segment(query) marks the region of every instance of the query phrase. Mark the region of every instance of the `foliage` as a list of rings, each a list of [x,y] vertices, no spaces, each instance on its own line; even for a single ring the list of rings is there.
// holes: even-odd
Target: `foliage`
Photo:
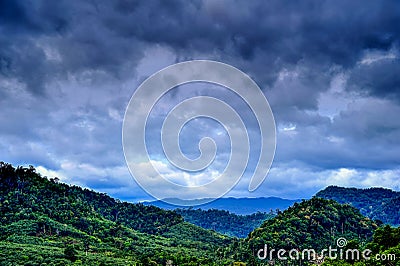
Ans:
[[[295,204],[283,212],[278,211],[274,218],[262,213],[240,217],[227,212],[214,210],[204,211],[191,209],[187,210],[168,211],[152,206],[122,202],[104,194],[61,183],[56,179],[48,179],[37,174],[34,168],[13,167],[5,163],[0,163],[0,251],[1,265],[148,265],[267,265],[268,261],[257,260],[257,251],[266,245],[273,248],[282,248],[286,250],[312,248],[319,251],[329,246],[335,246],[337,238],[344,237],[349,241],[347,247],[369,249],[375,254],[395,254],[397,261],[384,261],[373,258],[369,261],[326,260],[323,265],[354,265],[358,266],[383,265],[400,265],[400,229],[388,226],[383,226],[362,215],[357,209],[347,204],[340,204],[335,201],[316,197]],[[181,215],[187,220],[205,227],[230,233],[242,234],[264,218],[268,218],[244,239],[233,238],[198,226],[185,221]],[[377,197],[372,189],[366,200],[368,204],[379,204],[370,198]],[[382,199],[388,199],[397,192],[382,190]],[[282,262],[276,261],[274,265],[291,265],[289,261]],[[353,205],[362,206],[358,201],[353,196]],[[393,212],[386,212],[387,215],[395,214],[398,209],[392,208]],[[389,199],[398,207],[397,198]],[[301,265],[311,265],[308,261]]]
[[[260,227],[254,230],[245,240],[231,244],[230,257],[235,260],[248,262],[251,265],[260,265],[261,261],[257,259],[257,252],[266,245],[270,248],[290,250],[294,249],[298,250],[311,249],[318,251],[322,250],[331,246],[336,246],[336,240],[340,237],[344,237],[349,240],[355,239],[360,242],[367,242],[372,238],[373,232],[378,226],[371,220],[365,217],[355,208],[348,205],[342,205],[332,200],[328,200],[320,198],[313,198],[295,204],[284,212],[280,212],[273,218],[265,221]],[[279,261],[274,263],[279,266]]]
[[[208,210],[196,209],[188,208],[190,209],[176,209],[175,211],[181,215],[182,215],[185,220],[191,223],[207,229],[210,229],[223,234],[235,237],[244,238],[252,231],[256,228],[260,226],[264,221],[273,217],[275,213],[271,212],[269,214],[265,213],[259,212],[249,215],[238,215],[222,210],[212,209]]]
[[[325,189],[317,193],[316,196],[321,198],[332,199],[343,204],[349,204],[360,210],[362,214],[370,218],[379,220],[386,224],[396,225],[394,226],[400,225],[400,192],[393,191],[389,189],[381,188],[370,188],[366,189],[346,188],[334,186],[330,186]]]
[[[400,265],[400,228],[395,228],[388,225],[377,229],[374,234],[373,239],[370,243],[367,243],[364,247],[360,246],[359,249],[368,249],[372,251],[372,255],[369,255],[370,259],[361,259],[357,261],[330,260],[328,260],[322,265],[326,266],[330,266],[343,265],[348,266],[352,265],[359,266],[381,266],[386,265],[391,266],[396,265]],[[346,248],[350,248],[347,245]]]
[[[352,239],[356,238],[362,241],[368,240],[372,237],[373,231],[377,226],[374,222],[360,214],[358,210],[348,205],[342,205],[332,200],[327,200],[319,198],[313,198],[309,200],[305,200],[300,203],[296,203],[285,211],[278,214],[274,219],[268,220],[258,229],[251,233],[247,239],[250,242],[255,244],[258,239],[263,239],[273,246],[285,248],[289,249],[294,248],[313,248],[317,250],[321,250],[334,243],[338,237],[344,237],[348,239]]]
[[[2,163],[0,166],[0,190],[5,198],[0,203],[0,210],[5,214],[10,213],[11,215],[2,217],[2,223],[6,224],[31,217],[33,213],[40,213],[49,218],[69,224],[79,229],[87,230],[93,234],[96,230],[85,217],[90,217],[103,218],[126,226],[144,233],[155,234],[161,233],[169,227],[182,222],[183,218],[179,215],[171,211],[165,211],[159,208],[152,206],[145,206],[142,204],[133,204],[116,200],[103,193],[99,193],[86,189],[57,182],[55,179],[48,180],[35,173],[34,167],[26,168],[19,167],[15,169],[10,165]],[[17,206],[17,210],[12,208]]]
[[[34,168],[13,167],[9,164],[0,163],[0,232],[1,265],[149,265],[165,265],[168,261],[175,265],[196,265],[200,264],[215,265],[230,264],[222,258],[217,260],[213,257],[216,250],[227,246],[232,242],[231,238],[184,222],[182,217],[175,212],[141,204],[133,204],[113,199],[105,194],[61,183],[56,179],[48,179],[37,174]]]

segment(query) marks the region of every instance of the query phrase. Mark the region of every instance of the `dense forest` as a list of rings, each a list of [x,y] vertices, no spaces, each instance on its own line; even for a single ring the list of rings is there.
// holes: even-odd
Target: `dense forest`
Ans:
[[[172,211],[166,211],[156,207],[121,202],[101,193],[61,183],[55,178],[49,179],[39,176],[33,167],[26,168],[20,167],[15,168],[10,165],[0,162],[0,211],[1,215],[0,238],[0,249],[1,265],[67,265],[71,264],[100,265],[164,265],[168,263],[176,265],[225,265],[224,259],[216,260],[215,256],[221,248],[229,245],[231,238],[185,222],[180,215]]]
[[[331,265],[345,265],[349,263],[359,265],[400,265],[400,229],[382,225],[364,216],[355,208],[349,205],[344,205],[331,200],[314,197],[314,198],[297,203],[283,212],[279,212],[275,217],[266,221],[246,238],[240,241],[235,241],[232,245],[235,252],[231,254],[231,259],[244,261],[251,265],[312,265],[316,264]],[[375,260],[367,261],[354,261],[336,260],[330,261],[326,258],[320,260],[316,258],[309,261],[295,260],[278,260],[276,256],[265,260],[258,260],[257,255],[258,251],[266,246],[277,250],[282,249],[289,251],[293,249],[300,252],[309,249],[313,249],[318,252],[331,246],[337,247],[337,241],[340,237],[346,239],[347,244],[344,248],[352,249],[357,248],[361,250],[368,248],[372,250],[373,254],[384,253],[395,254],[395,260],[380,262]]]
[[[393,191],[389,189],[379,188],[370,188],[364,189],[350,188],[346,188],[334,186],[330,186],[325,189],[317,193],[316,196],[321,198],[332,199],[340,203],[349,204],[359,209],[362,214],[372,219],[376,219],[381,221],[384,223],[396,226],[400,225],[400,192]]]
[[[379,254],[379,257],[371,256],[371,259],[367,261],[355,261],[351,259],[343,260],[327,260],[322,264],[325,266],[382,266],[386,265],[389,266],[396,266],[400,265],[400,227],[394,228],[388,225],[378,228],[375,232],[373,238],[371,242],[364,244],[356,241],[352,242],[347,245],[350,248],[356,248],[360,250],[364,250],[368,249],[372,251],[373,254]]]
[[[190,209],[176,209],[175,211],[181,215],[182,215],[185,220],[193,224],[197,225],[206,229],[210,229],[226,235],[240,238],[244,238],[252,231],[258,227],[266,220],[274,217],[274,212],[267,213],[263,212],[257,212],[250,215],[238,215],[222,210],[212,209],[208,210],[196,209],[188,208]]]
[[[340,204],[335,201],[316,197],[296,203],[284,211],[278,211],[273,218],[268,214],[262,213],[241,217],[228,212],[196,210],[184,210],[170,211],[151,206],[122,202],[112,198],[105,194],[61,183],[57,178],[46,178],[37,173],[33,167],[14,167],[1,161],[0,166],[0,211],[1,215],[0,238],[0,265],[174,265],[311,265],[322,262],[259,259],[257,253],[266,245],[275,248],[294,249],[312,248],[319,250],[335,244],[338,238],[343,237],[348,240],[348,247],[372,250],[373,254],[394,254],[396,258],[390,261],[353,261],[324,259],[323,265],[400,265],[400,229],[392,227],[366,217],[355,208],[347,204]],[[231,237],[215,231],[224,230],[232,235],[241,234],[264,219],[261,225],[243,238]],[[238,224],[247,221],[239,231],[232,231],[232,225],[223,226],[224,221]],[[207,216],[210,223],[202,225],[213,230],[208,230],[192,223],[204,223]]]

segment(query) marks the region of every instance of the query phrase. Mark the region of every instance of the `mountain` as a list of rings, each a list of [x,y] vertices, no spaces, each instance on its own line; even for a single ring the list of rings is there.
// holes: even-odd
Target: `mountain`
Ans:
[[[349,204],[360,210],[362,214],[372,219],[378,219],[384,223],[397,226],[400,225],[400,192],[395,191],[383,188],[369,188],[365,189],[349,188],[330,186],[316,194],[316,197],[331,199],[343,204]]]
[[[312,248],[320,250],[334,243],[335,239],[339,237],[344,237],[350,240],[356,238],[364,241],[371,239],[374,230],[378,227],[376,223],[362,215],[357,209],[351,206],[339,204],[335,201],[315,197],[309,200],[305,200],[290,207],[285,211],[280,213],[275,217],[266,221],[257,229],[248,236],[247,241],[255,246],[261,239],[272,246],[287,248]]]
[[[338,238],[343,237],[348,240],[346,248],[370,249],[375,254],[395,255],[394,259],[383,262],[375,259],[360,262],[324,259],[323,265],[398,265],[400,256],[400,228],[394,228],[388,225],[379,227],[380,223],[374,221],[362,215],[359,210],[347,204],[341,204],[335,201],[317,197],[295,203],[284,211],[277,211],[275,216],[264,221],[245,238],[234,238],[197,226],[184,219],[200,223],[205,227],[213,226],[222,230],[224,222],[240,223],[244,218],[226,211],[182,209],[174,211],[161,209],[157,207],[123,202],[112,198],[105,194],[61,183],[57,178],[48,179],[37,174],[34,168],[15,167],[0,161],[0,265],[122,265],[126,266],[173,265],[245,265],[250,266],[272,264],[277,265],[299,265],[299,261],[261,261],[256,256],[266,245],[271,248],[296,249],[314,249],[319,251],[328,246],[335,247]],[[259,212],[245,217],[255,219],[246,221],[250,224],[260,220],[265,213]],[[386,209],[390,204],[384,204],[387,213],[396,209]],[[392,205],[398,204],[397,198],[392,198]],[[307,262],[301,261],[300,265],[311,265]]]
[[[201,227],[206,229],[210,229],[226,235],[240,238],[244,238],[252,231],[256,228],[260,226],[264,221],[271,218],[275,216],[274,212],[268,213],[257,212],[252,214],[246,215],[239,215],[222,210],[212,209],[207,210],[188,208],[190,209],[176,209],[175,211],[182,216],[184,220]]]
[[[159,207],[163,209],[170,210],[180,208],[187,208],[182,206],[185,206],[192,205],[190,206],[199,205],[195,207],[204,210],[208,210],[212,209],[223,210],[239,215],[245,215],[252,214],[258,212],[269,212],[277,210],[277,209],[282,210],[286,209],[294,203],[301,200],[292,200],[275,197],[246,198],[236,198],[231,197],[227,198],[220,198],[212,201],[206,204],[198,204],[205,200],[183,200],[175,199],[172,201],[180,203],[181,206],[178,206],[166,203],[162,201],[143,202],[143,204],[148,206],[150,205]]]
[[[260,265],[261,261],[257,259],[255,254],[266,245],[271,249],[283,249],[288,251],[294,249],[298,250],[309,249],[314,249],[320,251],[331,246],[336,248],[336,242],[338,238],[343,237],[352,242],[366,242],[371,241],[374,231],[379,226],[368,218],[364,216],[355,208],[349,205],[344,205],[340,204],[335,201],[314,197],[314,198],[297,203],[290,207],[286,210],[277,214],[274,218],[267,220],[258,228],[251,232],[246,239],[236,242],[232,244],[232,255],[234,259],[239,260],[241,259],[252,265]],[[277,261],[274,265],[280,265]],[[293,265],[291,264],[281,264],[284,265]]]
[[[141,204],[133,204],[113,199],[105,194],[61,183],[56,179],[47,179],[36,173],[33,167],[26,168],[20,167],[15,168],[9,164],[0,162],[0,249],[1,265],[70,265],[74,264],[93,265],[163,265],[167,263],[177,265],[224,265],[224,259],[215,256],[217,250],[223,249],[233,242],[231,238],[186,222],[179,213]]]
[[[373,213],[372,218],[374,219],[378,219],[385,223],[396,226],[400,226],[400,197],[396,197],[387,201],[376,209]]]

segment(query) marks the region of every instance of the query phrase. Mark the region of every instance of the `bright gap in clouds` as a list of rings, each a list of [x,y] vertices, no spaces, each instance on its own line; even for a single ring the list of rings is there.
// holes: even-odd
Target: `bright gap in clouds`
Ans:
[[[179,145],[182,153],[188,158],[192,160],[200,157],[199,143],[202,138],[208,137],[214,140],[217,148],[216,157],[206,169],[198,172],[192,172],[184,171],[174,166],[166,159],[161,142],[161,134],[163,123],[168,114],[181,102],[192,97],[201,96],[207,96],[214,97],[230,105],[241,117],[243,122],[246,126],[250,141],[250,150],[248,167],[246,171],[246,175],[254,170],[258,156],[261,138],[258,124],[254,115],[244,100],[227,88],[215,84],[200,82],[193,83],[185,84],[174,88],[160,98],[149,115],[146,127],[146,140],[147,150],[153,162],[157,162],[154,166],[160,165],[168,168],[168,174],[165,175],[167,179],[181,185],[199,185],[206,184],[213,180],[223,173],[230,159],[231,147],[230,139],[228,133],[222,124],[212,118],[204,117],[198,117],[189,121],[181,128],[179,136]],[[193,113],[187,109],[187,113],[183,113],[178,115],[188,118],[192,117]],[[242,169],[238,169],[238,176]],[[207,105],[200,108],[209,108]],[[174,138],[167,141],[176,141]],[[164,172],[161,168],[160,172]]]

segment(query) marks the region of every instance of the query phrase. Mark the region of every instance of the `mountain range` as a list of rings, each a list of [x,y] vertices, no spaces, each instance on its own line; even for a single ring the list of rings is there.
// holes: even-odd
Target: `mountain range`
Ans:
[[[163,209],[170,210],[181,208],[189,209],[194,207],[181,207],[184,206],[196,206],[193,208],[198,208],[204,210],[208,210],[212,209],[223,210],[239,215],[247,215],[252,214],[258,212],[268,212],[266,213],[274,212],[277,210],[283,210],[287,208],[297,202],[302,201],[298,199],[293,200],[276,197],[243,198],[236,198],[230,197],[228,198],[221,198],[213,200],[206,204],[201,204],[199,205],[196,203],[204,201],[202,200],[182,200],[174,199],[173,202],[180,202],[182,206],[172,205],[160,200],[157,201],[143,202],[144,205],[150,205],[159,207]]]
[[[56,178],[43,177],[32,167],[16,167],[0,161],[0,265],[135,265],[139,266],[158,265],[265,265],[313,265],[315,257],[305,261],[281,261],[275,257],[264,260],[256,255],[266,247],[289,249],[313,249],[320,250],[332,245],[337,245],[337,239],[348,240],[346,248],[368,249],[374,254],[394,254],[394,259],[384,262],[374,259],[356,262],[356,266],[379,265],[399,265],[400,251],[400,228],[387,225],[366,215],[374,216],[378,213],[365,206],[379,207],[383,210],[395,210],[398,205],[397,192],[384,189],[363,190],[328,187],[309,200],[297,201],[285,209],[269,212],[257,212],[251,215],[236,215],[225,210],[207,209],[188,209],[166,210],[153,206],[123,202],[112,198],[105,194],[62,183]],[[346,266],[354,265],[354,261],[342,259],[335,260],[323,259],[317,263],[327,266],[341,265]],[[384,214],[396,221],[398,212],[388,212]],[[232,230],[233,226],[241,227],[245,230]],[[228,199],[233,203],[241,200]],[[337,200],[327,198],[337,196]],[[245,225],[255,226],[250,228]]]

